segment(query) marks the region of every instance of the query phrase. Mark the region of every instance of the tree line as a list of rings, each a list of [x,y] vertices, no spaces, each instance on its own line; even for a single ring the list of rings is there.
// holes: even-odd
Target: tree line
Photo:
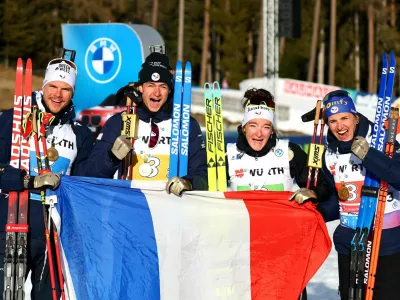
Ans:
[[[172,66],[180,55],[184,61],[192,61],[193,80],[196,85],[205,80],[218,80],[227,79],[230,87],[237,88],[240,81],[249,78],[263,76],[260,66],[261,62],[262,24],[262,0],[71,0],[40,0],[36,1],[24,0],[2,0],[0,4],[0,18],[1,22],[0,39],[0,54],[6,66],[13,67],[18,57],[31,57],[38,68],[43,70],[49,60],[57,56],[62,45],[61,23],[86,23],[115,22],[145,24],[155,27],[163,37]],[[307,80],[367,91],[376,92],[379,82],[380,54],[384,51],[394,50],[396,54],[400,54],[399,23],[396,17],[399,5],[396,0],[301,0],[301,39],[280,38],[280,56],[279,77]],[[179,13],[183,6],[183,37],[179,48]],[[206,54],[202,64],[205,33],[207,34]],[[336,23],[334,27],[336,38],[332,41],[332,20]],[[333,64],[332,60],[332,45],[335,53]],[[332,19],[332,11],[336,17]],[[319,6],[319,12],[315,9]]]

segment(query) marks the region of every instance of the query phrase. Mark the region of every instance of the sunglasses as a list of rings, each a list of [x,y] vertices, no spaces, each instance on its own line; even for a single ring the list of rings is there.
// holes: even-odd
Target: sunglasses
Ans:
[[[78,73],[77,66],[72,61],[60,58],[55,58],[57,59],[54,59],[49,62],[47,67],[50,67],[48,66],[53,65],[63,63],[68,65],[75,70],[75,74],[77,75]]]
[[[351,96],[347,91],[343,90],[335,90],[337,91],[333,91],[325,95],[325,97],[323,99],[323,103],[325,106],[325,103],[329,101],[332,97],[340,97],[344,98],[346,97],[351,98]]]

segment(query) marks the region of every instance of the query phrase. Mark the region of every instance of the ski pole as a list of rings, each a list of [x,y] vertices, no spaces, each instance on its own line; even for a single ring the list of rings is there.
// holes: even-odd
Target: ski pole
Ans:
[[[374,288],[375,284],[376,274],[377,265],[379,257],[379,253],[384,216],[386,201],[388,193],[388,183],[382,181],[380,187],[379,195],[378,200],[378,205],[375,216],[375,224],[373,242],[368,280],[366,293],[365,300],[372,300],[373,296]],[[399,111],[398,108],[392,108],[391,109],[389,123],[387,131],[387,141],[385,147],[385,153],[392,159],[394,151],[394,146],[396,139],[397,128],[399,115]]]
[[[318,129],[320,117],[321,109],[321,100],[318,100],[316,104],[316,110],[314,122],[314,129],[312,139],[309,150],[308,156],[308,160],[307,164],[309,169],[308,170],[308,174],[306,186],[308,189],[311,187],[312,179],[312,172],[315,168],[314,183],[315,188],[317,184],[318,169],[322,168],[322,155],[324,150],[324,146],[322,144],[323,138],[324,122],[322,119],[321,124],[319,142],[319,144],[316,144],[316,137]]]
[[[139,119],[136,113],[137,107],[134,101],[129,97],[127,97],[126,106],[126,112],[122,114],[122,124],[121,135],[127,136],[131,138],[132,148],[137,137],[138,123]],[[134,154],[128,153],[128,155],[123,159],[122,164],[121,179],[132,180]]]
[[[48,218],[46,209],[45,204],[45,190],[41,188],[40,192],[43,210],[44,221],[46,241],[46,245],[48,256],[50,277],[51,283],[52,292],[52,296],[53,300],[57,300],[55,277],[52,252],[50,238],[50,233],[46,223],[47,218]],[[38,131],[38,124],[37,126],[38,118],[38,107],[34,105],[33,110],[32,131],[34,138],[35,149],[38,168],[38,174],[41,175],[47,172],[43,167],[38,140],[41,139],[40,134]]]
[[[49,212],[47,221],[48,221],[47,227],[49,232],[53,226],[53,234],[56,257],[57,267],[59,280],[60,290],[62,300],[65,300],[64,285],[64,280],[62,270],[61,257],[60,253],[59,240],[58,234],[54,222],[52,222],[51,214],[54,207],[54,203],[51,203],[49,207]],[[55,117],[51,114],[47,113],[42,113],[41,116],[40,137],[42,144],[44,158],[45,164],[45,168],[44,173],[51,172],[49,160],[48,155],[46,139],[46,127],[53,121]]]

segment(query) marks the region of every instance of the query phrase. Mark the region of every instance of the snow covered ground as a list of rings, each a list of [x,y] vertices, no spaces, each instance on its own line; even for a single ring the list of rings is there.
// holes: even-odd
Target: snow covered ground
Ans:
[[[307,286],[308,298],[310,300],[339,300],[340,298],[338,294],[338,284],[337,261],[337,252],[332,245],[331,253],[327,259],[312,279]],[[338,219],[337,221],[327,223],[327,227],[331,238],[335,229],[339,223]]]

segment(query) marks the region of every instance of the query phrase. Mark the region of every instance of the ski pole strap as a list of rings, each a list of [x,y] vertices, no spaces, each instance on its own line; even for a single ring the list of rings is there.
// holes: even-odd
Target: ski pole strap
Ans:
[[[22,135],[24,139],[28,139],[33,133],[32,122],[32,113],[28,113],[23,121],[22,128]]]
[[[361,196],[364,196],[377,198],[378,196],[379,191],[379,187],[375,187],[367,186],[363,185],[361,191]]]
[[[54,121],[55,117],[53,114],[45,112],[39,112],[39,120],[41,124],[40,129],[40,134],[41,136],[45,136],[46,127],[52,123]]]

